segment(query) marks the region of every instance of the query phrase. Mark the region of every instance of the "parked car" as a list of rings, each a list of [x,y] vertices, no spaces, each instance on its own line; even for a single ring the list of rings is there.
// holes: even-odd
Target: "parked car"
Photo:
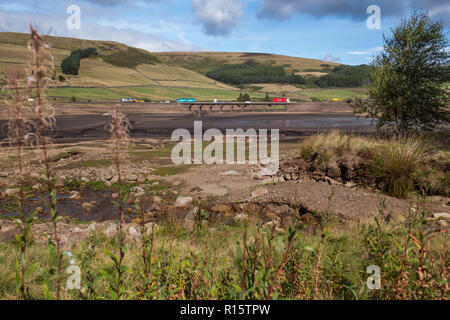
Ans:
[[[135,103],[140,102],[136,99],[132,98],[122,98],[121,101],[123,103]]]

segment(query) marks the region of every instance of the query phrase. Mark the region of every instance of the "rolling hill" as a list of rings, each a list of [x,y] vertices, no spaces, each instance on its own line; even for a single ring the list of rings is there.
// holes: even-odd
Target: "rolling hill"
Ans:
[[[47,36],[45,40],[50,44],[55,68],[53,84],[47,94],[57,100],[96,101],[116,101],[124,97],[133,97],[141,99],[162,100],[174,100],[181,97],[194,97],[199,100],[209,101],[213,99],[228,100],[235,100],[239,94],[239,88],[208,78],[205,74],[218,67],[231,64],[239,64],[251,60],[270,65],[283,67],[286,71],[299,74],[319,76],[326,73],[338,63],[327,63],[320,60],[308,59],[271,54],[232,52],[165,52],[153,53],[112,41],[97,41],[72,38]],[[0,32],[0,82],[4,82],[4,72],[12,68],[25,69],[31,55],[27,49],[29,34],[22,33]],[[266,91],[275,96],[286,95],[296,99],[310,99],[307,91],[297,86],[269,84],[246,85],[245,90],[249,92],[252,99],[265,97]],[[61,61],[71,54],[71,50],[95,47],[99,53],[82,60],[78,75],[66,75],[61,72]],[[63,76],[65,80],[59,82],[59,76]]]
[[[261,53],[231,52],[159,52],[154,54],[161,60],[168,64],[179,66],[198,72],[205,75],[212,70],[225,64],[240,64],[245,62],[251,60],[264,64],[270,64],[274,66],[281,66],[288,72],[294,72],[302,75],[311,74],[316,76],[326,74],[327,70],[326,65],[333,67],[341,64],[338,63],[326,62],[315,59],[308,59],[281,55]]]
[[[192,89],[194,94],[200,92],[200,96],[204,95],[203,91],[211,89],[219,92],[224,91],[223,96],[229,96],[230,91],[238,91],[234,87],[218,82],[196,72],[182,67],[165,64],[154,55],[144,50],[131,47],[117,42],[84,40],[80,39],[48,36],[45,41],[50,44],[52,54],[54,58],[55,74],[54,88],[49,90],[49,95],[93,99],[103,98],[108,99],[117,99],[124,96],[137,96],[141,98],[160,99],[173,98],[182,94],[190,95]],[[2,32],[0,36],[0,73],[13,68],[24,69],[29,60],[30,56],[26,46],[29,38],[29,34]],[[78,76],[63,74],[60,67],[62,60],[69,55],[73,49],[93,47],[97,48],[99,54],[82,60]],[[137,52],[145,62],[136,66],[128,62],[134,60]],[[57,81],[60,74],[64,77],[66,81]]]

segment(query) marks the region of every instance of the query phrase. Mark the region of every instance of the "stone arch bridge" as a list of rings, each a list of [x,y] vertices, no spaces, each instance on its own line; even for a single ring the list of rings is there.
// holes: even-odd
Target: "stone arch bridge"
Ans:
[[[225,111],[232,112],[236,111],[245,112],[254,112],[258,109],[263,109],[263,111],[273,110],[274,107],[280,107],[274,110],[281,111],[287,111],[289,105],[295,104],[291,102],[254,102],[250,103],[240,102],[194,102],[196,103],[188,102],[183,102],[177,104],[181,105],[186,106],[189,111],[201,111],[205,110],[211,112],[227,112]]]

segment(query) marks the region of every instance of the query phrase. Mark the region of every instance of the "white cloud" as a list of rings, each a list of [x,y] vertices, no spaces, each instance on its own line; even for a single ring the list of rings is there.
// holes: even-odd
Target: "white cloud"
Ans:
[[[327,53],[321,60],[322,60],[326,62],[337,62],[341,60],[341,58],[337,57],[333,57],[331,53]]]
[[[243,13],[243,3],[239,0],[192,0],[192,8],[197,20],[201,23],[206,34],[216,36],[224,36],[230,34],[232,29],[236,28]]]
[[[383,50],[383,47],[381,46],[377,47],[376,47],[368,49],[352,51],[347,52],[347,54],[354,55],[368,55],[376,53]]]

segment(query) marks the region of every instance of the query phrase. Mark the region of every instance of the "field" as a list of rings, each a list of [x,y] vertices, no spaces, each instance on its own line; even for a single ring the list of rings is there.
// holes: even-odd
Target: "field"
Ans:
[[[199,101],[213,101],[214,99],[223,100],[236,100],[239,95],[239,90],[233,90],[216,89],[202,88],[178,87],[163,87],[155,85],[147,85],[149,86],[110,88],[65,88],[49,89],[47,94],[51,97],[65,97],[69,98],[74,97],[85,102],[86,98],[93,101],[97,100],[102,101],[114,100],[118,102],[120,98],[127,97],[134,97],[140,99],[150,99],[153,101],[164,101],[169,100],[173,102],[178,98],[183,97],[195,97]],[[256,98],[260,99],[264,98],[264,94],[257,92],[250,92],[251,98]]]
[[[334,98],[344,100],[357,97],[364,96],[364,89],[325,89],[321,90],[315,89],[307,89],[302,91],[301,90],[301,95],[307,96],[307,97],[315,99],[329,101]]]

